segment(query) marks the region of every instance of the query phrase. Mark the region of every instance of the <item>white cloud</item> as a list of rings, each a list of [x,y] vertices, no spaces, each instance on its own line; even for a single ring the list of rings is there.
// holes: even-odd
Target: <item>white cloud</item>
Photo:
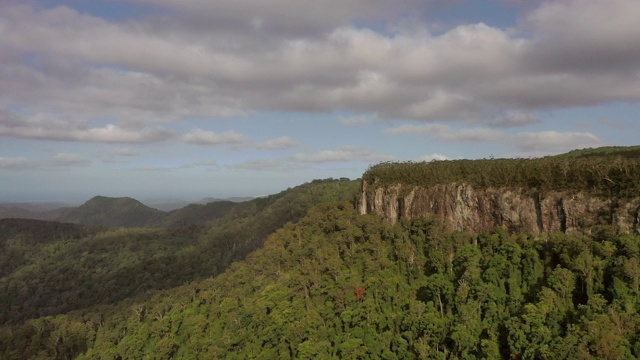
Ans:
[[[576,149],[603,146],[604,144],[598,137],[591,133],[587,132],[568,132],[546,131],[540,132],[523,132],[515,135],[510,140],[518,150],[528,153],[541,154],[557,153]]]
[[[226,132],[218,133],[212,131],[208,131],[200,129],[196,129],[187,134],[182,136],[182,140],[187,143],[191,144],[209,146],[227,146],[231,148],[239,148],[246,147],[250,140],[244,135],[231,130]]]
[[[9,169],[11,170],[24,169],[34,166],[31,162],[25,158],[21,157],[7,158],[9,157],[0,157],[0,169]]]
[[[496,28],[482,23],[461,25],[436,35],[422,29],[395,27],[393,32],[378,30],[394,26],[394,19],[426,5],[421,1],[349,1],[325,0],[308,3],[275,0],[257,3],[248,0],[212,1],[138,0],[142,4],[151,4],[168,9],[152,17],[140,17],[122,23],[84,15],[68,8],[39,9],[24,5],[6,5],[0,15],[0,47],[5,71],[0,74],[0,108],[18,104],[35,113],[59,113],[86,118],[104,116],[116,119],[117,126],[175,121],[191,117],[216,118],[264,109],[283,111],[348,111],[356,115],[376,113],[383,119],[401,118],[431,121],[469,121],[494,127],[514,125],[512,118],[498,123],[486,115],[498,112],[527,114],[533,111],[624,101],[639,101],[640,41],[637,32],[640,19],[640,3],[633,0],[547,2],[527,15],[515,31]],[[379,25],[371,28],[350,25],[355,19]],[[96,129],[98,139],[114,129]],[[322,8],[323,17],[312,9]]]
[[[529,132],[520,132],[513,134],[488,128],[471,128],[455,129],[445,125],[436,124],[418,125],[407,124],[387,129],[383,133],[390,135],[414,135],[425,136],[436,141],[459,143],[464,142],[473,142],[509,145],[522,155],[539,155],[552,154],[579,148],[604,146],[604,142],[595,135],[589,132],[567,132],[551,131]]]
[[[533,34],[534,47],[529,54],[533,66],[548,71],[582,74],[595,77],[597,72],[626,74],[630,74],[637,71],[640,64],[640,39],[637,35],[640,18],[640,2],[632,0],[569,0],[560,2],[547,2],[526,17],[524,24]]]
[[[446,156],[441,154],[436,153],[432,153],[434,154],[430,154],[422,156],[417,159],[417,161],[423,161],[428,162],[436,160],[437,161],[449,160],[450,159]]]
[[[298,141],[294,140],[287,136],[284,136],[269,140],[263,143],[257,145],[257,149],[280,150],[291,149],[299,146],[300,144]]]
[[[148,127],[140,129],[125,129],[119,126],[111,124],[100,127],[91,127],[88,121],[75,118],[64,118],[47,114],[39,113],[29,117],[23,117],[15,115],[7,111],[0,111],[0,135],[26,139],[66,141],[100,142],[113,143],[150,143],[164,141],[174,137],[176,133],[161,127]]]
[[[376,153],[371,149],[366,147],[350,146],[344,146],[334,150],[326,150],[311,154],[300,153],[293,156],[293,159],[300,162],[317,163],[340,162],[372,162],[370,163],[394,160],[395,157]]]

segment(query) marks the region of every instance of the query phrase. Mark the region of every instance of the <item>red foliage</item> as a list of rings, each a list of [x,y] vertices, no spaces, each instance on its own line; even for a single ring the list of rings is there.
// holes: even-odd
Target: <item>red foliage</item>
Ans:
[[[364,296],[365,292],[365,288],[364,288],[361,287],[356,289],[356,301],[361,301]]]

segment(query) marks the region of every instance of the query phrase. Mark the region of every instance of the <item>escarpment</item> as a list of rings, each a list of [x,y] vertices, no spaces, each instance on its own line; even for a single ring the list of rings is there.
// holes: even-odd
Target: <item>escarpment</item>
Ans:
[[[497,226],[503,226],[510,231],[534,234],[562,232],[571,233],[589,233],[594,225],[613,225],[623,232],[640,233],[640,147],[611,147],[581,150],[550,157],[530,159],[500,159],[456,160],[425,162],[383,163],[372,166],[363,174],[362,189],[358,206],[360,214],[375,213],[382,215],[392,223],[402,218],[429,217],[441,218],[450,229],[478,232],[492,230]]]
[[[503,226],[511,232],[521,232],[534,234],[559,232],[574,233],[588,232],[593,225],[616,225],[623,232],[640,232],[640,197],[619,200],[595,196],[580,192],[551,191],[544,194],[534,193],[521,188],[498,188],[476,189],[471,185],[463,183],[444,184],[427,187],[401,184],[378,186],[363,181],[362,193],[358,205],[360,214],[375,213],[383,216],[392,223],[402,218],[435,217],[443,220],[451,229],[478,232],[493,229],[497,226]]]

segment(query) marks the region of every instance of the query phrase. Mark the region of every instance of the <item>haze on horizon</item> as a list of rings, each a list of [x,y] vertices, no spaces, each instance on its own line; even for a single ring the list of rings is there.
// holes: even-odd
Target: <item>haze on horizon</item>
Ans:
[[[244,0],[4,0],[0,5],[0,201],[84,201],[95,195],[198,200],[205,197],[261,196],[319,178],[359,178],[369,165],[384,161],[503,157],[533,157],[560,153],[576,148],[637,144],[640,121],[640,2],[633,0],[583,0],[551,1],[491,0],[482,2],[467,0],[318,0],[311,2],[280,0],[254,1]]]

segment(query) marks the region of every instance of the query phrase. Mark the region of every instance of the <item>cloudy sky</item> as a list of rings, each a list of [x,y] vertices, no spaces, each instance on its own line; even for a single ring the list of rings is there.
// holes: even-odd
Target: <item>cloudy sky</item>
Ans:
[[[253,196],[270,194],[316,178],[339,177],[358,178],[369,165],[382,161],[545,156],[577,148],[640,144],[640,0],[485,0],[1,0],[0,5],[0,201],[68,200],[83,201],[94,195],[197,199],[207,196]]]

